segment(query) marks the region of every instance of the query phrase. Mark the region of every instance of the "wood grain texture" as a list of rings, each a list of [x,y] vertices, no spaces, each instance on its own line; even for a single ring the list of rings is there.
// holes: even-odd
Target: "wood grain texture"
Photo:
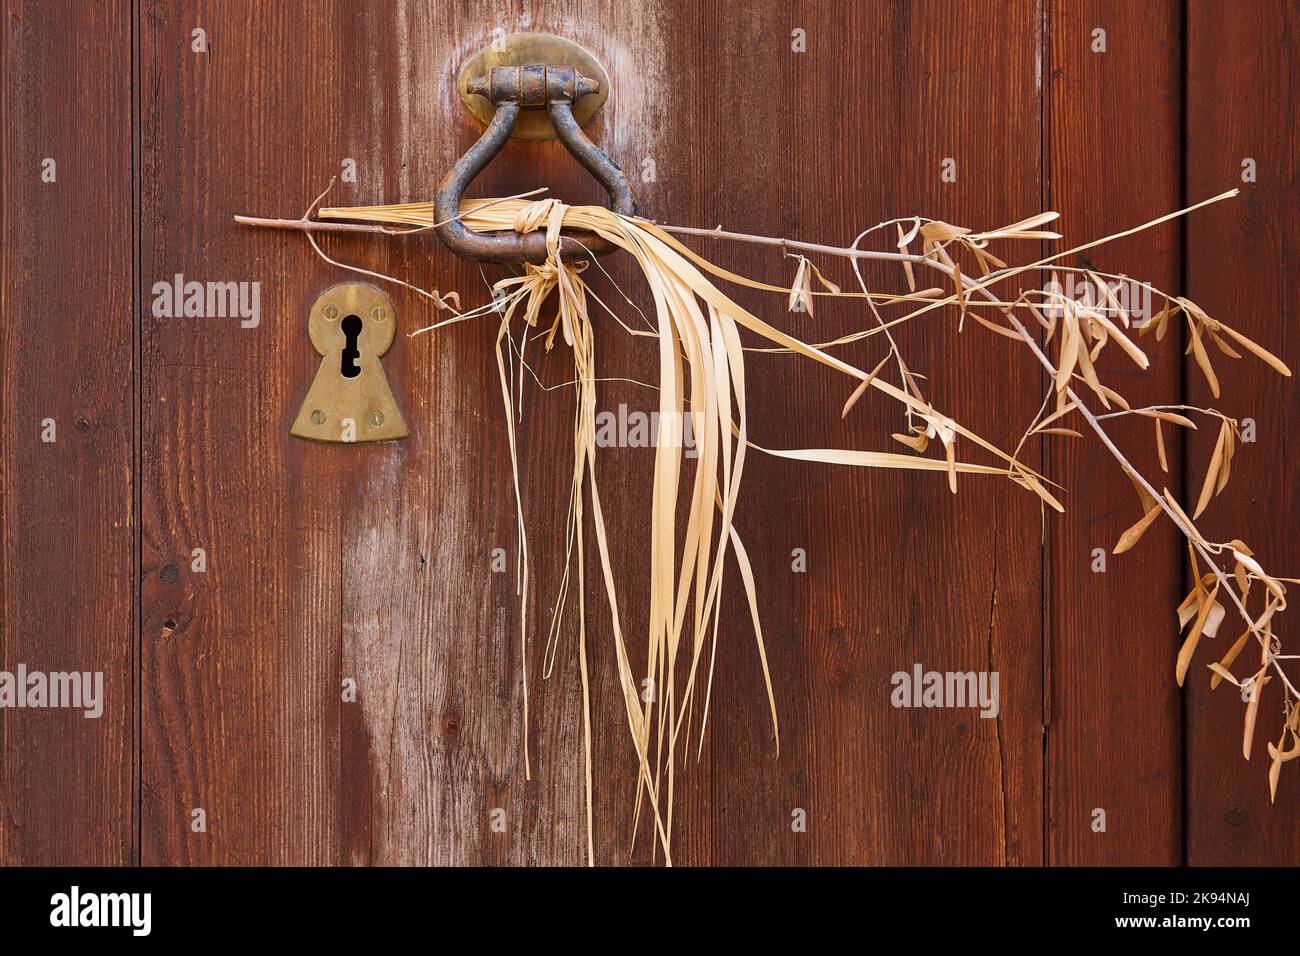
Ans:
[[[339,184],[332,203],[421,199],[479,131],[454,94],[452,68],[491,39],[493,26],[466,7],[413,5],[387,10],[340,5],[151,6],[145,32],[147,179],[145,276],[243,277],[262,283],[265,323],[253,331],[226,324],[146,323],[149,572],[170,561],[183,569],[177,585],[146,577],[147,635],[180,625],[147,650],[146,858],[162,862],[446,863],[579,862],[583,841],[574,653],[569,645],[549,686],[539,684],[542,645],[532,630],[534,777],[524,782],[517,621],[512,575],[490,573],[493,548],[515,552],[513,509],[489,322],[399,343],[383,361],[413,431],[410,440],[382,447],[315,446],[290,438],[286,430],[318,362],[305,337],[307,311],[318,292],[349,275],[318,260],[298,237],[253,233],[230,222],[235,213],[266,208],[292,215],[336,175],[344,158],[356,160],[359,182]],[[562,389],[521,426],[531,534],[552,542],[560,531],[563,442],[568,420]],[[474,297],[486,294],[477,268],[454,259],[426,235],[419,243],[325,242],[332,256]],[[540,182],[582,201],[599,197],[559,149],[514,144],[477,187],[489,195]],[[530,619],[543,621],[558,576],[553,552],[539,561]],[[430,322],[428,303],[399,289],[390,290],[404,331]],[[615,725],[600,735],[601,756],[626,766],[626,735]],[[193,542],[206,541],[212,565],[202,578],[184,572]],[[574,22],[600,23],[559,6],[549,14],[557,32],[574,34]],[[188,48],[192,27],[206,28],[212,53],[196,57]],[[208,833],[190,834],[188,814],[199,805],[209,811]],[[340,682],[350,677],[360,686],[358,703],[340,702]],[[607,112],[604,124],[638,106],[634,95]],[[355,52],[388,48],[406,53],[372,60]],[[653,76],[654,62],[623,67],[626,74]],[[504,833],[489,826],[497,808],[506,812]],[[564,382],[564,365],[553,361],[545,371]],[[628,54],[606,45],[608,63]],[[303,122],[283,123],[287,109]]]
[[[1051,475],[1067,487],[1066,514],[1048,522],[1052,545],[1046,571],[1051,581],[1050,701],[1047,740],[1048,862],[1069,865],[1168,865],[1180,861],[1180,706],[1172,674],[1178,639],[1172,610],[1181,599],[1180,536],[1165,522],[1152,528],[1134,551],[1116,557],[1110,554],[1121,534],[1143,514],[1132,484],[1100,441],[1080,422],[1083,440],[1053,439]],[[1048,167],[1045,207],[1060,211],[1061,249],[1121,231],[1179,208],[1180,11],[1177,3],[1050,3],[1045,24],[1051,41],[1044,68],[1047,84]],[[1179,228],[1174,222],[1079,255],[1061,265],[1136,276],[1176,294],[1179,277]],[[1112,347],[1101,360],[1102,377],[1135,407],[1179,401],[1182,369],[1177,341],[1139,340],[1152,361],[1145,373]],[[1159,470],[1150,421],[1120,421],[1105,424],[1131,462],[1157,486],[1177,486],[1178,462],[1171,458],[1169,477]],[[1105,832],[1094,832],[1094,811],[1105,812]],[[1105,573],[1094,571],[1097,549],[1105,556]],[[1105,52],[1096,51],[1096,29],[1104,30]]]
[[[250,243],[229,221],[246,203],[278,209],[289,195],[296,207],[318,193],[337,163],[330,145],[340,137],[342,88],[315,83],[324,65],[343,56],[343,40],[334,22],[277,4],[202,5],[146,3],[141,14],[142,229],[141,288],[147,306],[158,280],[260,282],[261,324],[246,329],[234,318],[156,318],[149,307],[142,312],[142,640],[143,662],[142,859],[148,864],[323,864],[340,860],[339,806],[348,768],[341,747],[340,650],[343,477],[352,448],[331,449],[290,439],[288,430],[317,362],[305,336],[307,311],[317,294],[337,279],[294,243]],[[194,29],[206,30],[208,53],[192,51]],[[207,552],[207,571],[192,571],[193,548]],[[205,812],[207,832],[194,832],[194,810]]]
[[[847,245],[865,227],[907,213],[988,229],[1055,207],[1067,244],[1101,236],[1176,208],[1184,188],[1192,201],[1235,184],[1242,156],[1257,158],[1261,179],[1238,204],[1198,215],[1186,232],[1189,294],[1298,364],[1284,320],[1296,214],[1290,38],[1295,14],[1234,17],[1207,3],[894,3],[548,0],[394,2],[139,0],[132,6],[10,3],[4,9],[2,346],[4,356],[0,663],[105,669],[109,700],[100,722],[51,711],[0,712],[0,863],[580,865],[586,856],[576,592],[547,673],[546,632],[562,576],[573,411],[568,350],[534,348],[517,432],[533,578],[522,647],[513,496],[490,318],[397,340],[382,362],[412,434],[385,446],[313,445],[288,434],[320,359],[307,340],[307,310],[326,287],[358,277],[319,259],[301,236],[237,227],[235,213],[294,216],[353,160],[357,175],[328,194],[332,205],[422,200],[482,130],[454,93],[457,67],[499,34],[534,29],[568,36],[594,52],[612,76],[613,97],[587,132],[630,174],[645,215],[669,222]],[[1237,699],[1191,679],[1184,712],[1173,678],[1181,547],[1166,527],[1095,575],[1089,565],[1138,515],[1130,485],[1095,440],[1053,439],[1024,458],[1066,485],[1066,515],[1041,517],[1035,498],[1006,481],[964,475],[954,498],[942,476],[860,471],[749,455],[737,522],[754,565],[782,730],[778,757],[740,581],[730,572],[707,739],[678,769],[673,854],[677,864],[1175,864],[1297,861],[1294,783],[1269,808],[1263,759],[1241,763]],[[898,340],[934,405],[1005,449],[1016,446],[1048,383],[1025,350],[943,311],[901,329]],[[752,438],[763,446],[892,449],[906,422],[889,400],[867,397],[841,422],[849,381],[807,361],[747,353]],[[1249,541],[1283,574],[1295,476],[1284,452],[1294,388],[1246,360],[1222,371],[1230,414],[1255,417],[1260,434],[1206,518]],[[596,861],[613,865],[656,862],[645,813],[633,838],[634,768],[602,589],[586,588],[594,734]],[[644,668],[651,448],[601,448],[599,477],[634,668]],[[504,271],[459,261],[430,236],[323,238],[329,256],[482,303]],[[565,202],[605,201],[559,144],[510,142],[470,192],[489,197],[545,186]],[[604,317],[596,322],[600,412],[652,410],[655,348]],[[998,671],[1001,712],[892,707],[892,675],[916,666],[939,671]],[[260,283],[260,321],[155,315],[154,283],[183,280]],[[1069,263],[1129,273],[1178,290],[1182,233],[1174,224]],[[869,324],[861,304],[819,303],[815,317],[787,312],[783,296],[727,288],[744,307],[814,342]],[[1155,360],[1145,376],[1114,360],[1112,381],[1134,404],[1179,399],[1185,374],[1177,343],[1142,341]],[[795,262],[770,249],[695,238],[690,244],[724,267],[779,284],[793,278]],[[586,278],[630,325],[651,299],[628,256],[612,256]],[[1113,429],[1143,471],[1177,489],[1184,475],[1176,443],[1170,476],[1159,475],[1147,427]],[[403,334],[443,317],[415,293],[387,284]],[[859,367],[874,367],[886,350],[877,336],[839,350]],[[904,288],[895,270],[863,268],[873,290]],[[38,180],[43,156],[61,155],[57,187]],[[818,260],[830,279],[855,286],[845,262]],[[1196,483],[1208,449],[1192,442],[1186,477]],[[46,415],[58,421],[59,443],[37,442]],[[1107,811],[1106,833],[1091,830],[1093,808]],[[1026,261],[1038,246],[995,250]]]
[[[0,396],[0,671],[103,672],[102,716],[88,720],[79,709],[0,709],[0,864],[114,865],[132,863],[136,779],[134,439],[132,281],[131,11],[127,3],[8,3],[0,23],[0,191],[0,351],[4,371]]]
[[[1297,190],[1297,87],[1300,75],[1294,49],[1300,17],[1293,3],[1251,3],[1227,17],[1220,6],[1193,0],[1188,8],[1187,173],[1189,197],[1197,198],[1238,186],[1242,197],[1211,209],[1189,225],[1188,289],[1190,297],[1209,313],[1269,348],[1293,369],[1300,368],[1300,338],[1295,329],[1295,290],[1300,271],[1294,237],[1300,229],[1300,194]],[[1187,861],[1194,865],[1294,865],[1300,857],[1300,837],[1294,826],[1300,804],[1300,783],[1293,763],[1284,767],[1276,802],[1269,804],[1267,740],[1276,741],[1282,717],[1277,681],[1264,687],[1251,762],[1241,759],[1243,702],[1229,685],[1211,692],[1203,666],[1218,658],[1241,631],[1235,612],[1225,620],[1220,638],[1201,650],[1187,678]],[[1274,574],[1296,576],[1297,466],[1289,444],[1300,416],[1300,394],[1294,378],[1283,379],[1249,356],[1235,361],[1211,350],[1223,397],[1215,401],[1194,363],[1188,358],[1189,400],[1197,404],[1213,403],[1233,418],[1254,420],[1256,441],[1238,446],[1229,486],[1207,509],[1199,525],[1212,541],[1241,537]],[[1206,431],[1189,442],[1186,485],[1193,494],[1200,489],[1213,441]],[[1256,666],[1258,651],[1253,646],[1242,653],[1236,671]],[[1257,182],[1242,182],[1244,160],[1256,162]],[[1282,621],[1278,630],[1289,649],[1291,629]]]
[[[530,610],[533,780],[523,780],[517,619],[510,577],[488,572],[492,548],[516,548],[489,322],[401,343],[384,361],[414,429],[410,440],[382,448],[305,447],[282,432],[315,365],[302,329],[310,300],[340,274],[307,254],[298,237],[237,231],[227,216],[314,194],[345,156],[357,159],[359,183],[335,190],[333,203],[420,199],[478,129],[453,96],[452,67],[501,29],[549,29],[587,43],[618,77],[614,104],[591,132],[634,174],[650,159],[656,176],[637,185],[647,213],[677,221],[845,241],[871,222],[920,206],[948,219],[995,224],[1031,213],[1038,199],[1038,101],[1030,69],[1038,27],[1031,8],[1008,11],[996,27],[1014,40],[996,79],[1009,95],[991,103],[970,29],[949,29],[939,5],[899,13],[867,8],[841,22],[827,10],[758,6],[747,19],[706,4],[679,18],[662,9],[552,3],[484,18],[456,5],[363,13],[348,7],[149,8],[143,40],[147,180],[145,279],[178,272],[262,281],[267,321],[258,329],[146,321],[146,636],[173,619],[176,633],[146,644],[146,858],[171,862],[580,862],[582,842],[575,632],[566,628],[552,679],[540,682],[543,628],[556,590],[570,415],[564,389],[531,394],[519,432],[536,580]],[[740,594],[733,592],[708,748],[679,778],[676,813],[678,862],[1035,862],[1040,859],[1038,512],[1024,496],[974,480],[954,502],[942,483],[753,462],[740,521],[758,562],[787,751],[776,758]],[[775,447],[809,443],[793,394],[828,444],[885,448],[896,415],[874,406],[843,427],[836,418],[847,384],[774,355],[753,362],[755,420]],[[591,592],[598,835],[603,860],[622,861],[630,828],[631,751],[618,710],[608,624]],[[968,333],[956,371],[939,376],[942,357],[958,352],[957,330],[947,322],[907,337],[910,361],[931,375],[934,399],[1005,445],[1019,437],[1000,413],[958,401],[986,386],[983,372],[1003,346]],[[985,722],[969,711],[906,713],[889,706],[890,676],[917,663],[944,670],[1002,670],[1003,715]],[[610,509],[623,594],[643,588],[648,565],[634,516],[644,509],[651,456],[645,449],[612,449],[601,466],[604,483],[621,490]],[[424,238],[406,243],[330,242],[331,254],[479,299],[485,292],[479,273]],[[475,189],[484,196],[546,184],[565,199],[599,198],[556,144],[512,144]],[[881,86],[900,68],[979,121],[956,128],[908,108],[900,88],[883,130],[849,118],[879,108]],[[610,327],[601,329],[601,374],[644,378],[650,351]],[[799,89],[843,87],[830,138],[798,107]],[[996,387],[1024,421],[1036,406],[1037,374],[1026,365]],[[790,266],[771,254],[743,248],[718,252],[730,266],[781,280]],[[914,559],[866,579],[861,572],[888,541],[946,560]],[[605,389],[601,408],[650,409],[649,393],[626,384]],[[178,557],[206,541],[213,567],[200,579]],[[359,705],[336,703],[338,679],[353,675],[362,686]],[[778,297],[746,297],[747,304],[794,325]],[[423,324],[428,307],[398,290],[398,313]],[[192,25],[207,29],[211,54],[194,56],[186,41]],[[208,834],[188,834],[185,817],[197,805],[209,811]],[[816,321],[828,331],[862,318],[829,308]],[[540,363],[543,381],[566,380],[563,354]],[[406,54],[373,62],[347,53],[396,45]],[[959,185],[940,181],[945,156],[962,164]],[[631,599],[628,633],[644,633],[644,608]],[[765,108],[775,125],[755,141],[752,116]],[[860,791],[865,778],[895,781],[867,801]],[[866,48],[880,75],[855,84]],[[790,571],[794,547],[808,551],[809,573]],[[612,278],[635,293],[638,282],[622,262]],[[183,571],[173,586],[153,572],[170,561]],[[808,810],[809,833],[791,831],[793,810]],[[791,51],[793,28],[807,30],[809,52]],[[719,49],[748,68],[717,72]],[[506,833],[491,831],[489,814],[505,809]],[[874,273],[870,281],[896,288],[902,277]],[[650,860],[644,831],[632,860]],[[244,148],[221,149],[233,129]],[[296,95],[298,123],[282,122]]]
[[[1038,862],[1041,858],[1039,514],[1031,499],[990,481],[964,480],[955,499],[943,480],[767,460],[757,455],[749,467],[740,522],[761,570],[784,746],[778,760],[767,743],[760,678],[739,619],[714,723],[714,840],[720,862],[912,864]],[[879,221],[915,212],[958,223],[1010,223],[1038,206],[1039,108],[1032,70],[1036,24],[1030,4],[968,10],[938,4],[766,7],[741,30],[725,4],[688,32],[714,38],[702,56],[701,82],[719,60],[747,65],[712,77],[717,96],[690,134],[705,143],[704,183],[723,182],[697,210],[654,212],[678,221],[843,244]],[[1037,405],[1037,374],[1029,363],[1009,361],[1006,341],[958,329],[953,315],[931,316],[899,333],[901,347],[935,405],[998,444],[1013,447]],[[769,447],[897,448],[888,435],[907,425],[891,402],[868,398],[841,424],[838,411],[851,388],[822,369],[784,356],[755,355],[749,365],[755,440]],[[1002,711],[997,719],[980,719],[974,710],[904,710],[891,706],[892,676],[916,665],[939,671],[1000,671]],[[812,341],[824,341],[871,322],[861,306],[825,305],[812,317],[786,313],[772,296],[744,295],[738,300]],[[711,244],[700,247],[730,268],[778,282],[792,278],[794,265],[766,252]],[[841,352],[849,360],[871,369],[886,352],[873,338]],[[906,288],[897,270],[863,269],[875,289]],[[1006,55],[989,61],[976,38],[987,30],[1001,36]],[[849,288],[854,277],[842,262],[820,262],[829,277]],[[791,834],[793,808],[807,810],[808,834]],[[791,30],[806,30],[807,53],[790,53]],[[808,572],[791,573],[795,547],[807,551]],[[957,182],[943,182],[942,163],[956,160]]]

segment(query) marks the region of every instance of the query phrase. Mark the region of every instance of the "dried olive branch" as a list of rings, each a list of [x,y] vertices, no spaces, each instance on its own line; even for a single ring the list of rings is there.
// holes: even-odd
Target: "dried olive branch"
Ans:
[[[1279,661],[1291,658],[1278,655],[1273,649],[1274,638],[1270,630],[1263,630],[1259,621],[1250,614],[1245,605],[1244,595],[1239,596],[1225,573],[1213,557],[1231,549],[1240,566],[1251,557],[1234,546],[1240,542],[1214,544],[1206,540],[1191,521],[1173,501],[1168,491],[1158,494],[1152,486],[1137,470],[1110,438],[1100,423],[1100,417],[1091,412],[1067,383],[1062,393],[1083,416],[1127,474],[1174,523],[1188,540],[1191,548],[1211,567],[1216,584],[1215,593],[1220,589],[1225,591],[1246,622],[1248,630],[1262,646],[1264,669],[1271,665],[1293,698],[1300,696]],[[834,247],[824,247],[819,250],[809,249],[810,245],[783,240],[771,243],[787,248],[797,248],[829,254],[847,254],[853,258],[856,273],[856,261],[860,258],[893,259],[911,264],[923,264],[944,272],[954,281],[958,291],[945,299],[939,300],[889,323],[879,323],[877,328],[843,337],[827,344],[841,344],[885,331],[890,339],[891,354],[897,354],[897,347],[888,331],[892,325],[900,324],[941,305],[956,302],[962,307],[963,315],[968,304],[965,297],[973,292],[987,298],[993,298],[986,288],[993,283],[1031,269],[1044,267],[1055,260],[1125,235],[1129,235],[1216,201],[1237,195],[1237,190],[1232,190],[1174,214],[1165,216],[1139,227],[1053,255],[1028,266],[1001,269],[995,272],[986,272],[984,280],[979,283],[962,274],[947,252],[947,242],[937,243],[929,254],[923,257],[885,253],[869,256],[858,255],[859,250],[838,250]],[[1093,279],[1100,275],[1130,282],[1165,297],[1167,310],[1174,303],[1186,313],[1192,329],[1193,344],[1197,349],[1197,359],[1217,396],[1218,386],[1198,338],[1199,327],[1193,316],[1213,334],[1219,327],[1283,374],[1290,374],[1289,370],[1277,359],[1225,326],[1217,323],[1211,324],[1207,316],[1187,300],[1169,296],[1148,283],[1138,282],[1127,277],[1099,274],[1089,270],[1076,270],[1052,265],[1053,270],[1083,272]],[[1013,312],[999,304],[1019,337],[1026,342],[1053,379],[1061,379],[1061,372],[1046,356]],[[1265,610],[1265,619],[1286,606],[1279,580],[1269,575],[1253,561],[1255,569],[1245,576],[1247,581],[1255,579],[1263,581],[1278,598]],[[1258,675],[1254,678],[1248,678],[1250,697],[1243,748],[1248,758],[1250,738],[1253,730],[1253,709],[1258,700]],[[1198,621],[1184,646],[1194,648],[1200,630],[1205,625],[1206,615],[1213,605],[1212,594],[1198,614]],[[1292,702],[1284,700],[1284,709],[1288,716],[1287,726],[1294,733],[1296,707]],[[736,239],[742,238],[741,234],[725,233],[720,230],[692,230],[688,234],[713,235]],[[1276,787],[1276,768],[1281,759],[1276,748],[1270,745],[1270,752],[1274,754],[1274,770],[1270,775],[1271,786]],[[1193,409],[1221,418],[1227,425],[1231,420],[1216,410]],[[1107,390],[1098,381],[1096,390],[1105,403]],[[1215,335],[1216,344],[1227,354],[1235,354]],[[1163,333],[1163,312],[1159,321],[1159,338]],[[900,368],[906,377],[906,370],[899,355]],[[1066,374],[1066,383],[1074,377],[1074,372]],[[1121,341],[1126,341],[1113,325],[1112,330],[1121,336]],[[1185,666],[1180,651],[1180,669]],[[1145,368],[1145,357],[1141,356],[1141,363]],[[1296,756],[1294,747],[1288,756]],[[1128,414],[1127,410],[1112,415]],[[911,271],[909,267],[908,277],[911,283]],[[1283,739],[1288,730],[1284,726]],[[1122,313],[1117,304],[1116,312]],[[1056,296],[1058,302],[1064,297]]]
[[[808,252],[849,257],[856,264],[859,259],[876,259],[930,267],[945,273],[962,291],[872,329],[837,339],[827,345],[842,344],[885,331],[891,342],[891,355],[898,352],[889,329],[943,304],[958,303],[966,307],[965,297],[975,292],[1003,311],[1016,334],[1026,343],[1051,377],[1056,378],[1060,373],[1017,317],[987,289],[991,284],[1033,269],[1049,267],[1055,271],[1069,271],[1132,282],[1163,297],[1167,302],[1187,306],[1191,303],[1163,292],[1151,284],[1117,275],[1054,265],[1055,260],[1143,230],[1238,194],[1236,188],[1186,208],[1099,240],[1095,240],[1052,255],[1030,265],[991,271],[979,282],[963,274],[947,253],[948,242],[936,244],[933,256],[838,247],[722,231],[660,226],[664,231],[752,242]],[[1234,549],[1230,543],[1209,543],[1185,514],[1172,501],[1167,490],[1159,494],[1120,450],[1100,423],[1102,416],[1094,415],[1071,386],[1063,391],[1128,476],[1143,489],[1175,525],[1212,570],[1218,586],[1226,592],[1265,651],[1265,664],[1271,664],[1293,697],[1300,698],[1300,694],[1278,661],[1285,659],[1271,652],[1271,634],[1262,631],[1213,556]],[[911,220],[891,220],[865,231],[862,236],[888,225]],[[1222,413],[1212,409],[1193,409],[1228,420]],[[1250,574],[1250,578],[1277,582],[1272,576]],[[754,349],[754,351],[790,351],[784,348]],[[1284,599],[1274,610],[1285,609]],[[1276,369],[1281,362],[1270,362]]]
[[[1291,374],[1284,364],[1237,333],[1218,323],[1212,324],[1206,315],[1186,299],[1171,296],[1148,283],[1110,274],[1055,265],[1054,260],[1086,250],[1117,238],[1133,234],[1221,200],[1236,196],[1239,190],[1234,189],[1194,205],[1116,234],[1051,255],[1033,264],[986,272],[984,279],[978,282],[963,274],[946,252],[949,242],[965,235],[965,230],[955,231],[950,239],[934,244],[929,254],[922,256],[825,246],[782,239],[768,239],[718,230],[704,230],[664,226],[665,231],[746,241],[755,241],[788,249],[850,257],[855,261],[864,258],[898,261],[910,265],[919,264],[938,269],[954,281],[958,291],[943,299],[936,299],[920,309],[872,329],[846,336],[827,344],[842,344],[885,331],[942,305],[958,303],[964,312],[969,304],[967,297],[973,292],[993,301],[1006,315],[1016,332],[1028,345],[1052,377],[1059,379],[1062,373],[1046,356],[1016,316],[988,292],[988,285],[1036,268],[1050,267],[1053,271],[1083,272],[1093,278],[1102,277],[1131,282],[1164,298],[1167,310],[1156,320],[1159,338],[1163,333],[1163,322],[1171,304],[1185,312],[1192,328],[1194,345],[1199,346],[1197,320],[1213,332],[1219,327],[1282,374]],[[1243,554],[1230,543],[1215,544],[1207,541],[1172,499],[1166,490],[1160,495],[1128,460],[1106,433],[1098,417],[1087,408],[1073,389],[1067,385],[1063,392],[1080,412],[1124,470],[1175,524],[1189,541],[1191,546],[1212,569],[1218,586],[1226,591],[1246,622],[1249,630],[1263,646],[1265,665],[1272,665],[1293,697],[1300,697],[1295,687],[1278,662],[1281,658],[1271,650],[1272,633],[1261,629],[1260,623],[1246,609],[1243,597],[1239,596],[1212,556],[1231,549],[1241,565]],[[1252,571],[1246,578],[1261,580],[1280,590],[1279,579],[1266,574],[1256,563],[1257,573]],[[1202,348],[1197,350],[1197,359],[1217,395],[1218,389]],[[1285,598],[1279,597],[1266,612],[1266,616],[1285,608]],[[1096,390],[1105,404],[1108,393],[1112,398],[1119,398],[1096,381]],[[1130,354],[1137,352],[1115,327],[1110,329],[1132,348]],[[1216,342],[1228,355],[1233,353],[1216,336]],[[1094,307],[1093,314],[1100,316],[1107,309]],[[893,220],[869,231],[888,225],[908,220]],[[1216,411],[1209,411],[1227,422],[1227,418]],[[1248,713],[1247,737],[1252,729]],[[1066,375],[1067,382],[1076,376],[1071,372]],[[1145,356],[1140,356],[1140,364],[1145,367]],[[1064,301],[1064,297],[1055,295],[1056,302]],[[891,335],[891,354],[895,349]],[[1198,635],[1192,634],[1190,644]]]
[[[1166,515],[1183,534],[1210,568],[1219,587],[1225,590],[1266,653],[1267,663],[1271,663],[1293,698],[1300,698],[1300,694],[1278,661],[1282,659],[1271,651],[1269,634],[1262,633],[1226,574],[1222,570],[1213,556],[1233,549],[1230,543],[1215,544],[1208,542],[1186,515],[1174,505],[1167,491],[1159,493],[1132,464],[1110,437],[1100,422],[1101,417],[1094,414],[1074,391],[1072,387],[1066,386],[1065,393],[1127,475],[1146,491]],[[1008,313],[1009,321],[1050,376],[1057,377],[1058,369],[1044,353],[1017,317]],[[929,265],[954,277],[958,275],[951,263],[927,260]],[[987,294],[985,289],[963,275],[958,281],[966,283],[969,291]],[[1192,409],[1223,417],[1221,412],[1211,409]],[[1258,578],[1265,582],[1279,580],[1263,573]],[[1275,610],[1282,610],[1286,607],[1284,599]],[[1117,412],[1103,417],[1111,417],[1126,412]]]

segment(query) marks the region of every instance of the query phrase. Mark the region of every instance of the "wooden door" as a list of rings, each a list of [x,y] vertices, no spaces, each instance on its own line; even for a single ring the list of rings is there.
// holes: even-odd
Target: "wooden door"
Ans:
[[[644,214],[665,222],[844,245],[874,223],[913,212],[984,229],[1056,208],[1068,245],[1106,235],[1240,183],[1245,157],[1260,169],[1241,200],[1110,245],[1078,263],[1139,276],[1201,299],[1297,364],[1287,298],[1296,223],[1290,4],[1259,1],[1248,17],[1207,2],[808,3],[538,2],[4,2],[3,33],[3,487],[0,665],[103,672],[104,715],[0,709],[0,862],[135,864],[581,864],[586,854],[578,651],[573,627],[562,630],[551,677],[544,679],[545,626],[559,582],[573,412],[562,348],[543,359],[517,426],[534,572],[524,649],[512,574],[494,571],[494,554],[515,558],[513,490],[489,320],[399,339],[382,362],[412,434],[393,445],[321,445],[292,438],[288,430],[319,361],[305,334],[315,296],[351,275],[317,256],[300,235],[239,227],[235,214],[295,217],[339,174],[329,205],[421,201],[482,130],[454,92],[458,66],[496,37],[526,29],[562,34],[591,50],[611,74],[613,97],[588,132],[632,177]],[[1235,700],[1173,685],[1177,604],[1186,590],[1180,541],[1165,527],[1099,574],[1092,558],[1132,522],[1129,483],[1097,444],[1033,440],[1028,458],[1069,488],[1062,517],[1004,483],[965,480],[955,499],[942,479],[752,458],[738,516],[757,575],[783,746],[776,755],[742,593],[731,583],[706,746],[679,772],[673,858],[685,864],[1293,864],[1300,856],[1294,779],[1270,807],[1263,767],[1240,761]],[[944,314],[899,335],[931,398],[1001,446],[1015,446],[1047,383],[1020,350]],[[898,414],[868,400],[841,422],[846,383],[828,370],[781,355],[753,354],[748,363],[754,441],[772,447],[888,448]],[[1284,572],[1294,470],[1283,452],[1298,392],[1244,368],[1226,380],[1234,411],[1262,424],[1219,514]],[[607,622],[596,616],[590,631],[598,863],[650,862],[647,832],[631,847],[635,779]],[[328,256],[480,303],[503,272],[456,260],[430,236],[322,238]],[[621,591],[645,587],[649,453],[617,447],[600,464]],[[488,197],[544,186],[566,202],[604,201],[558,143],[511,142],[473,189]],[[893,708],[890,675],[916,666],[1000,674],[1000,714]],[[654,356],[653,344],[600,321],[601,409],[648,410]],[[258,321],[159,315],[155,285],[183,281],[258,284]],[[859,304],[826,303],[813,317],[788,313],[780,296],[740,289],[737,301],[809,341],[826,341],[870,322]],[[700,239],[691,244],[727,269],[788,284],[793,263],[770,248]],[[1140,401],[1203,399],[1173,351],[1124,387]],[[612,302],[619,287],[648,310],[648,289],[623,256],[592,284]],[[1198,481],[1211,447],[1198,436],[1173,451],[1173,483]],[[440,318],[422,297],[388,285],[403,333]],[[524,774],[523,668],[529,675],[530,780]],[[872,368],[880,346],[860,342],[844,357]],[[645,609],[631,601],[628,632],[644,629]],[[843,262],[827,261],[828,277],[851,285]]]

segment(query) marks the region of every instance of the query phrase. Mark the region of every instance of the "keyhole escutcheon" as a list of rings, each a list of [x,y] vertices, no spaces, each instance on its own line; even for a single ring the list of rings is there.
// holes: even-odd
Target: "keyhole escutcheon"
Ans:
[[[396,321],[392,303],[382,291],[369,283],[347,282],[329,287],[316,298],[308,316],[308,336],[321,361],[291,429],[293,436],[315,441],[344,444],[391,441],[407,437],[408,431],[385,375],[381,360],[394,341]]]

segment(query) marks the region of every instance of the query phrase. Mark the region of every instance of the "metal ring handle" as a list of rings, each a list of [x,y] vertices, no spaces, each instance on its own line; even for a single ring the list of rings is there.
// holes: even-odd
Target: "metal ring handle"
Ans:
[[[457,255],[474,260],[503,263],[542,263],[547,259],[546,236],[541,230],[523,234],[511,232],[475,233],[457,218],[466,189],[503,147],[513,131],[521,109],[547,109],[558,136],[570,154],[607,190],[613,212],[628,216],[636,215],[636,202],[624,172],[583,133],[572,112],[572,104],[581,97],[596,91],[596,82],[578,74],[572,67],[556,68],[537,63],[515,67],[498,67],[469,85],[469,91],[487,97],[497,109],[481,138],[460,158],[440,184],[435,201],[435,222],[443,223],[436,229],[442,242]],[[581,229],[562,233],[559,251],[563,259],[572,261],[606,254],[616,247],[602,237]]]

